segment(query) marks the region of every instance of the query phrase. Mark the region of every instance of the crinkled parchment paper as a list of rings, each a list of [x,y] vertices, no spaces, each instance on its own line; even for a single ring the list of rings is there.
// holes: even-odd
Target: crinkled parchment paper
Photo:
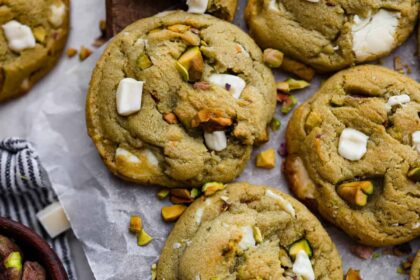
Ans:
[[[19,115],[28,125],[28,138],[35,143],[61,200],[71,221],[72,227],[77,237],[83,242],[84,248],[93,271],[97,279],[150,279],[150,269],[152,264],[157,262],[163,245],[172,225],[163,223],[160,216],[160,208],[169,202],[156,200],[156,187],[142,186],[124,182],[109,173],[101,161],[92,142],[87,135],[85,124],[85,98],[91,73],[101,52],[97,53],[79,67],[68,71],[57,83],[55,88],[40,100],[35,100],[28,106],[22,106]],[[346,272],[349,267],[361,269],[363,279],[405,279],[406,276],[399,275],[395,270],[403,259],[388,255],[373,259],[363,261],[352,255],[348,248],[354,243],[339,230],[330,225],[325,225],[337,245],[342,257]],[[280,170],[282,158],[278,157],[276,169],[270,170],[261,170],[254,167],[255,155],[261,150],[273,147],[277,149],[284,140],[284,130],[290,115],[283,117],[278,110],[276,116],[282,119],[282,130],[272,133],[270,142],[254,151],[253,156],[239,181],[248,181],[255,184],[267,184],[288,192],[287,186]],[[127,230],[129,215],[135,213],[142,215],[145,229],[153,236],[154,241],[146,247],[137,247],[135,238]],[[416,40],[413,36],[397,53],[413,70],[411,77],[418,78],[418,58],[414,56]],[[301,103],[314,93],[320,84],[321,78],[317,78],[309,88],[296,94]],[[244,7],[240,9],[236,21],[244,28],[242,17]],[[384,60],[386,66],[392,68],[392,56]],[[411,242],[413,249],[419,248],[420,241]],[[278,80],[286,78],[284,74],[276,73]]]

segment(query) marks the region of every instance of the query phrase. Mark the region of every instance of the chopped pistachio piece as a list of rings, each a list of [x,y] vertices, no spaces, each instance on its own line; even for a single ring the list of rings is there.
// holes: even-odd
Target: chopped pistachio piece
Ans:
[[[157,278],[157,267],[156,263],[154,264],[152,264],[151,269],[151,280],[156,280]]]
[[[361,275],[360,277],[360,272],[359,270],[355,270],[351,268],[350,267],[347,273],[346,272],[345,280],[362,280]]]
[[[139,233],[137,235],[137,242],[138,246],[145,246],[150,243],[153,239],[144,229]]]
[[[172,124],[177,124],[178,122],[178,120],[175,114],[171,112],[167,113],[166,112],[163,116],[163,118],[167,123]]]
[[[153,64],[147,55],[148,54],[143,53],[141,54],[140,54],[137,60],[137,65],[140,69],[144,70],[152,66]]]
[[[83,61],[89,57],[92,53],[93,52],[89,49],[83,46],[82,46],[79,53],[79,60],[82,61]]]
[[[256,162],[256,166],[260,168],[271,169],[275,167],[276,165],[276,153],[274,149],[271,148],[257,155]]]
[[[78,52],[75,48],[68,48],[66,52],[68,57],[70,58],[75,56]]]
[[[290,88],[289,83],[288,83],[285,81],[281,82],[277,82],[276,84],[276,87],[277,91],[283,92],[284,93],[288,93],[290,92]]]
[[[169,189],[162,189],[158,191],[157,196],[160,200],[162,200],[169,196],[170,191]]]
[[[132,233],[137,234],[139,234],[142,230],[142,221],[141,217],[137,215],[134,215],[130,217],[129,231]]]
[[[179,72],[184,80],[193,82],[201,80],[204,69],[204,61],[199,47],[193,47],[189,49],[181,56],[176,63],[176,67]]]
[[[308,256],[310,258],[312,257],[313,253],[311,246],[308,240],[304,239],[302,239],[292,244],[289,249],[289,254],[291,258],[295,259],[299,251],[303,250]]]
[[[277,95],[277,100],[282,104],[281,111],[284,114],[288,114],[294,107],[297,103],[298,101],[296,97],[292,95],[280,94],[282,93],[278,94]]]
[[[16,251],[9,254],[4,261],[4,267],[7,269],[15,268],[13,269],[21,270],[22,268],[22,257],[20,253]]]
[[[256,242],[258,244],[263,242],[263,237],[260,230],[257,226],[254,226],[253,229],[253,235]]]
[[[273,131],[276,131],[280,129],[281,125],[281,121],[275,118],[274,117],[270,123],[270,126]]]
[[[289,86],[289,90],[291,91],[303,89],[310,86],[310,83],[307,82],[303,80],[297,80],[290,78],[286,80],[286,82]]]
[[[420,182],[420,167],[419,167],[411,169],[408,173],[407,176],[410,180],[411,180],[415,182]]]
[[[264,50],[263,58],[264,62],[268,67],[273,68],[277,68],[281,66],[283,62],[284,54],[280,51],[275,49],[269,48]]]
[[[171,194],[170,201],[174,204],[191,204],[194,200],[194,199],[190,197],[191,198],[185,198],[179,197],[172,195]]]
[[[368,196],[369,192],[373,194],[373,184],[368,184],[369,181],[356,181],[358,182],[345,183],[338,186],[337,191],[340,197],[346,201],[350,204],[356,206],[365,206],[367,203]]]
[[[217,182],[209,182],[205,184],[204,185],[202,188],[202,192],[203,192],[205,196],[210,196],[216,193],[217,191],[222,190],[226,187],[225,186],[223,183]]]
[[[195,188],[191,190],[191,197],[195,199],[196,198],[200,195],[200,190],[196,188]]]
[[[41,26],[40,26],[33,28],[33,33],[36,40],[41,43],[44,43],[46,38],[47,33],[46,32],[45,28]]]
[[[172,196],[176,196],[176,197],[189,199],[191,198],[191,194],[189,190],[188,189],[178,188],[173,188],[175,189],[171,189],[170,192]]]
[[[162,218],[167,222],[172,222],[177,220],[183,213],[186,209],[187,207],[184,205],[174,205],[170,206],[167,206],[162,208],[161,211]]]
[[[309,82],[312,80],[315,75],[315,70],[311,68],[300,62],[291,59],[287,57],[283,57],[283,62],[281,66],[281,69],[287,72],[289,72]]]

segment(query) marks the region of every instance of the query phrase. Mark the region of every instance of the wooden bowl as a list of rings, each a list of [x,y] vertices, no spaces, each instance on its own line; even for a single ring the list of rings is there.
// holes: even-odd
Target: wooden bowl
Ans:
[[[42,265],[46,271],[47,279],[54,280],[68,280],[67,274],[59,258],[46,241],[31,229],[19,223],[0,217],[0,234],[5,236],[14,240],[28,259],[32,261],[36,261]]]

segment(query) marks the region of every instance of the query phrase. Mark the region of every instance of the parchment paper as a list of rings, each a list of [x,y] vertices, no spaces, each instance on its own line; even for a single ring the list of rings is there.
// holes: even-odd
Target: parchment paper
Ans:
[[[157,189],[149,186],[141,186],[124,182],[109,173],[101,161],[91,141],[87,135],[85,125],[85,97],[91,72],[101,52],[96,52],[93,56],[79,67],[70,70],[58,80],[56,86],[51,92],[44,94],[42,100],[32,100],[31,105],[22,103],[20,114],[28,129],[27,137],[35,143],[61,200],[71,221],[72,227],[77,237],[82,241],[91,267],[97,279],[150,279],[150,269],[152,264],[157,262],[162,246],[173,224],[163,223],[160,216],[160,208],[169,202],[156,200]],[[362,270],[363,279],[406,279],[395,271],[403,259],[388,255],[365,261],[359,259],[350,253],[348,247],[354,243],[339,230],[330,225],[326,225],[342,256],[345,271],[350,267]],[[260,151],[269,147],[278,148],[284,141],[284,130],[290,115],[283,117],[278,110],[277,115],[283,122],[281,130],[271,134],[271,141],[255,151],[245,171],[237,181],[248,181],[255,184],[267,184],[288,192],[287,186],[280,170],[282,158],[278,157],[276,169],[270,170],[261,170],[254,167],[255,155]],[[130,235],[127,229],[130,214],[142,214],[145,229],[153,236],[154,240],[148,247],[138,247],[134,236]],[[412,78],[418,77],[418,58],[414,56],[415,50],[415,40],[413,36],[406,44],[397,51],[404,63],[408,63],[413,70]],[[313,94],[319,86],[322,77],[318,77],[307,90],[296,93],[300,103]],[[240,9],[236,22],[243,27],[242,15],[244,7]],[[392,67],[392,56],[384,60],[387,67]],[[414,250],[420,247],[420,241],[411,242]],[[278,80],[286,79],[287,75],[276,73]],[[245,1],[240,1],[243,7]]]

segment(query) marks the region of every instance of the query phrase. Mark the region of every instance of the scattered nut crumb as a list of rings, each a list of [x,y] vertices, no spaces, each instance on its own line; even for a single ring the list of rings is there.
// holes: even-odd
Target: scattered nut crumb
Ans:
[[[77,49],[73,48],[68,48],[66,52],[68,57],[71,58],[75,56],[78,52]]]
[[[396,56],[395,58],[394,56],[394,70],[398,71],[402,71],[403,69],[403,65],[401,61],[401,57],[400,56]]]
[[[346,274],[345,279],[346,280],[363,280],[360,275],[360,271],[358,270],[354,270],[353,268],[349,268],[349,269]]]
[[[166,112],[163,116],[164,119],[167,123],[172,124],[177,124],[178,122],[178,120],[175,114],[171,112],[167,113]]]
[[[97,48],[98,48],[105,44],[107,40],[105,38],[101,37],[100,37],[96,39],[92,45],[93,46]]]
[[[286,57],[284,57],[283,62],[281,66],[281,69],[287,72],[289,72],[307,81],[308,82],[312,81],[312,80],[315,75],[315,71],[311,68],[308,66],[304,64]]]
[[[275,167],[276,165],[276,153],[274,149],[269,149],[257,155],[256,162],[256,166],[260,168],[271,169]]]
[[[207,90],[211,88],[211,86],[209,82],[205,81],[200,81],[193,84],[195,85],[193,87],[196,89],[203,90]]]
[[[93,52],[89,49],[83,46],[82,46],[79,53],[79,57],[80,61],[83,61],[89,57],[92,53]]]
[[[350,252],[351,250],[352,254],[362,259],[366,260],[370,258],[372,256],[373,252],[373,248],[371,247],[366,246],[362,245],[354,245],[350,247]]]

